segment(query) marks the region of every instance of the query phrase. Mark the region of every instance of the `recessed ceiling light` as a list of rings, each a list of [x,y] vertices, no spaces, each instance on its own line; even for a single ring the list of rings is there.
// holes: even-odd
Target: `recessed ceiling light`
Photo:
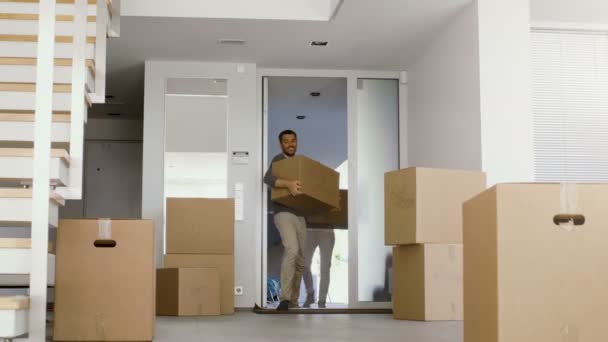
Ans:
[[[302,120],[306,119],[306,116],[304,115],[300,115],[296,117],[298,120]]]
[[[243,45],[246,43],[245,40],[239,39],[231,39],[226,38],[222,39],[218,39],[218,43],[220,44],[229,45]]]
[[[328,46],[328,41],[311,41],[310,44],[310,46],[317,47],[324,47]]]

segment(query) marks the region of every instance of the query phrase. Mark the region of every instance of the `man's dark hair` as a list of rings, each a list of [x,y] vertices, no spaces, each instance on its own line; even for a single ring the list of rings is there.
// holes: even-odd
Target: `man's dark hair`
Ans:
[[[283,142],[282,141],[283,136],[288,135],[292,135],[296,137],[297,140],[297,136],[296,132],[295,132],[291,130],[283,130],[279,135],[279,142]]]

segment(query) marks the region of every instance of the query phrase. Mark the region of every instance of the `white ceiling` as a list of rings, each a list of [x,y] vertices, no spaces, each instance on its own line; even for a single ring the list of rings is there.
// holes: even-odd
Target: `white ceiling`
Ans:
[[[531,16],[533,21],[544,21],[567,22],[591,24],[589,23],[608,25],[608,0],[531,0]]]
[[[252,19],[311,20],[330,20],[342,0],[253,0],[173,0],[169,1],[163,0],[129,0],[121,3],[121,14],[128,16],[175,17],[196,18],[229,18]]]
[[[346,0],[332,22],[261,20],[164,18],[146,17],[121,17],[121,37],[109,40],[109,56],[108,93],[116,96],[116,101],[128,103],[128,108],[95,108],[94,112],[125,111],[137,114],[143,106],[143,62],[148,59],[220,61],[227,62],[255,62],[261,67],[341,69],[403,70],[420,49],[447,20],[473,0]],[[245,39],[247,43],[243,46],[223,46],[216,43],[219,38]],[[323,49],[308,46],[311,40],[328,40],[331,44]]]
[[[449,19],[474,0],[345,0],[334,20],[329,22],[306,21],[165,18],[151,17],[121,17],[121,38],[110,39],[108,62],[108,93],[117,97],[113,100],[125,105],[108,105],[95,107],[90,115],[95,116],[110,112],[120,112],[128,116],[140,116],[143,111],[143,97],[144,61],[152,59],[171,60],[194,60],[236,62],[256,62],[260,67],[383,70],[404,70],[434,35],[447,23]],[[608,0],[531,0],[532,21],[601,22],[608,23]],[[243,46],[224,46],[217,43],[219,38],[242,39],[248,42]],[[308,46],[311,40],[328,40],[331,44],[323,49]]]

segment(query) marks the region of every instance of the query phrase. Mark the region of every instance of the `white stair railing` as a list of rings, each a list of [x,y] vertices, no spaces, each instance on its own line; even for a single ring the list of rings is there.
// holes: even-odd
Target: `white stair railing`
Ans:
[[[33,187],[32,224],[31,233],[32,263],[30,280],[29,340],[38,342],[46,340],[47,286],[47,263],[49,224],[50,172],[53,99],[54,90],[53,86],[55,41],[56,0],[39,0],[39,12],[37,56],[36,98],[35,121]]]
[[[85,88],[87,68],[86,65],[87,26],[88,6],[87,0],[75,0],[74,19],[72,73],[71,115],[70,132],[70,161],[69,184],[67,188],[57,189],[65,200],[82,200],[84,145],[84,124],[87,112],[87,107],[85,99]]]
[[[104,103],[106,94],[106,70],[107,48],[107,40],[110,16],[109,15],[109,7],[106,0],[97,0],[97,27],[96,36],[95,59],[95,70],[96,68],[95,87],[94,94],[91,94],[91,103]]]

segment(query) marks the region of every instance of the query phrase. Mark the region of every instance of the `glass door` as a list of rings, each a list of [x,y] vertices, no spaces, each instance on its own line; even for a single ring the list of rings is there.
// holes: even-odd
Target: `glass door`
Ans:
[[[399,169],[399,80],[385,79],[358,79],[356,90],[356,110],[355,139],[350,140],[356,144],[355,148],[356,168],[351,175],[356,175],[350,185],[355,185],[356,191],[350,196],[357,208],[349,218],[355,219],[355,234],[351,231],[351,255],[356,255],[356,263],[351,265],[351,307],[390,307],[392,275],[391,248],[384,245],[384,173]]]

